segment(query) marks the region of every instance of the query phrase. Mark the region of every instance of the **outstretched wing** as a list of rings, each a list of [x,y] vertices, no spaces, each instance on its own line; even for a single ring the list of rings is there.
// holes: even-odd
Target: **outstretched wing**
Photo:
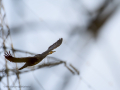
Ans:
[[[20,63],[24,62],[28,62],[35,59],[36,60],[38,58],[34,57],[28,57],[16,58],[11,55],[10,51],[8,52],[6,52],[4,56],[5,56],[6,59],[12,62],[14,62],[18,63],[16,62]]]
[[[47,49],[49,50],[47,51],[52,51],[54,49],[58,47],[62,44],[62,40],[64,39],[61,38]]]
[[[18,69],[21,70],[22,70],[22,69],[27,67],[29,65],[26,63],[20,68]]]

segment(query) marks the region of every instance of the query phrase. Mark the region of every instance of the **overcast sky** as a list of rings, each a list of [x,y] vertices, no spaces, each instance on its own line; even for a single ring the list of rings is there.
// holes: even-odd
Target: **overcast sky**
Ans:
[[[91,18],[86,14],[87,10],[91,12],[95,11],[105,0],[47,0],[4,0],[3,2],[6,13],[6,19],[8,24],[10,28],[13,47],[17,49],[31,52],[36,53],[41,53],[46,50],[49,46],[55,42],[60,38],[63,38],[63,42],[61,46],[56,49],[56,52],[51,55],[49,55],[60,59],[65,61],[69,64],[70,63],[76,67],[80,71],[80,75],[74,75],[67,69],[62,65],[56,66],[54,67],[41,69],[20,75],[21,85],[26,86],[31,86],[37,90],[120,90],[120,54],[120,8],[119,6],[111,16],[100,29],[100,31],[97,40],[96,40],[88,33],[83,34],[79,33],[70,36],[70,34],[74,28],[79,27],[86,26]],[[27,56],[31,55],[27,54],[16,53],[16,56],[20,57]],[[109,8],[106,12],[110,10],[113,4],[117,5],[117,0],[110,4]],[[8,38],[8,43],[6,42],[9,47],[10,42]],[[22,90],[30,90],[27,88],[22,88]],[[19,68],[24,64],[18,64]],[[15,67],[14,63],[8,62],[10,63]],[[14,80],[15,76],[10,77]],[[40,82],[44,89],[39,85]],[[4,78],[3,81],[6,82],[6,78]],[[39,83],[35,80],[38,79]],[[8,89],[3,87],[6,90]]]

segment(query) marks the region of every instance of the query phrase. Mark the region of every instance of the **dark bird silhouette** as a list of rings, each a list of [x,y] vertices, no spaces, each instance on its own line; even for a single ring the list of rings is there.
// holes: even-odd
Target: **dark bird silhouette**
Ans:
[[[17,58],[12,56],[10,52],[10,51],[5,53],[5,55],[4,55],[6,59],[12,62],[17,63],[21,63],[25,62],[25,65],[20,68],[19,70],[20,70],[28,66],[32,66],[37,64],[41,61],[48,55],[53,53],[56,51],[51,51],[58,47],[62,44],[62,40],[64,39],[60,38],[59,40],[49,47],[46,51],[41,54],[38,54],[33,57],[25,57]]]

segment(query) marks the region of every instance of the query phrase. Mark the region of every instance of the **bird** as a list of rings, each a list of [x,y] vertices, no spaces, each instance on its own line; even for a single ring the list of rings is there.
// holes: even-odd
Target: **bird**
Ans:
[[[35,56],[31,57],[19,57],[21,58],[13,57],[10,52],[9,50],[9,52],[5,52],[4,57],[5,55],[5,58],[11,62],[18,63],[24,63],[25,61],[25,64],[20,68],[17,70],[21,70],[29,66],[32,66],[37,64],[43,60],[46,56],[51,54],[55,52],[56,51],[52,51],[61,45],[63,40],[63,38],[61,38],[58,40],[50,46],[49,47],[46,51],[41,54],[36,54]]]

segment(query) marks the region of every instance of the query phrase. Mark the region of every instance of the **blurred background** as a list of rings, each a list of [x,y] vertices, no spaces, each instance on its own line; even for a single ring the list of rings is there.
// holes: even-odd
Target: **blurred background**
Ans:
[[[0,0],[0,90],[120,90],[120,29],[120,0]],[[42,63],[47,63],[51,60],[57,61],[57,59],[65,62],[65,64],[59,64],[53,67],[52,66],[33,70],[32,69],[37,67],[40,63],[32,67],[25,68],[18,73],[15,71],[9,71],[13,69],[19,68],[25,63],[16,64],[5,60],[4,55],[4,51],[10,51],[14,57],[19,57],[34,56],[35,54],[39,54],[43,52],[51,45],[59,39],[59,38],[63,38],[63,42],[61,46],[57,48],[55,53],[44,59]],[[75,66],[69,70],[70,66]],[[79,74],[75,73],[79,71]]]

